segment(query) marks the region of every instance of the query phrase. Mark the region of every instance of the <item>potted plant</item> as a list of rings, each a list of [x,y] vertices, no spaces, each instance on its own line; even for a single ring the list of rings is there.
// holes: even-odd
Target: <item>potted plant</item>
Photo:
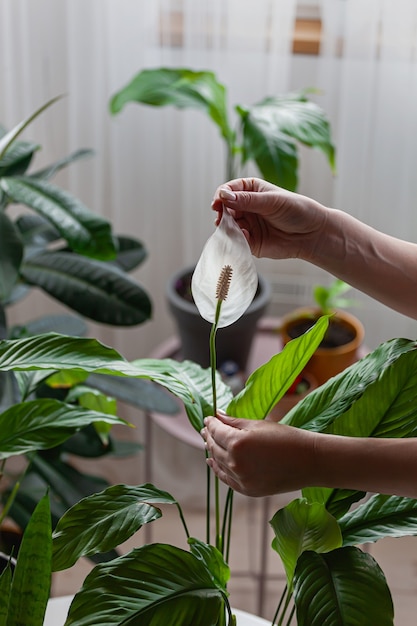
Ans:
[[[113,114],[119,113],[130,102],[154,106],[171,105],[181,109],[194,108],[206,113],[220,131],[226,153],[226,179],[236,178],[247,162],[253,162],[266,180],[295,191],[298,181],[298,159],[297,142],[309,147],[318,148],[325,154],[332,169],[335,167],[335,152],[331,140],[329,124],[323,111],[314,103],[307,98],[307,91],[274,97],[268,97],[251,106],[236,105],[237,123],[235,129],[229,118],[226,87],[219,81],[214,73],[207,71],[195,71],[188,68],[159,68],[142,70],[124,87],[113,96],[109,107]],[[167,283],[167,297],[169,309],[173,314],[181,341],[183,356],[195,360],[204,366],[208,365],[207,340],[210,328],[201,318],[189,295],[189,278],[193,268],[185,268],[174,273]],[[219,356],[220,361],[235,361],[241,370],[245,371],[249,351],[256,329],[256,321],[266,310],[270,297],[270,289],[264,277],[259,277],[259,289],[253,304],[234,328],[223,330]]]
[[[110,223],[96,215],[79,200],[51,182],[52,177],[63,168],[93,153],[89,150],[80,150],[40,170],[32,168],[40,146],[36,143],[20,140],[20,135],[34,119],[58,100],[53,99],[7,133],[0,130],[0,338],[5,339],[34,335],[48,331],[59,331],[75,335],[84,335],[87,331],[86,319],[117,326],[138,325],[151,316],[151,301],[143,287],[128,275],[146,258],[146,250],[142,242],[132,237],[118,236],[113,233]],[[54,449],[31,451],[24,470],[8,474],[8,488],[2,491],[3,505],[15,493],[7,509],[7,517],[14,519],[15,534],[8,533],[7,539],[13,540],[17,550],[21,535],[41,494],[48,488],[53,496],[53,519],[55,523],[68,508],[84,496],[109,485],[103,478],[78,471],[68,459],[68,455],[93,458],[130,455],[137,452],[139,445],[115,440],[111,434],[89,426]],[[99,376],[92,376],[87,380],[68,381],[56,375],[50,384],[34,384],[33,396],[55,398],[78,406],[97,407],[115,414],[115,397],[146,410],[159,405],[161,412],[175,412],[175,406],[164,393],[143,381],[108,379],[104,382]],[[48,315],[19,326],[9,324],[8,311],[10,306],[28,295],[36,286],[77,313]],[[0,408],[5,411],[19,399],[19,391],[14,375],[3,372],[0,376]],[[14,487],[18,481],[20,490],[14,493]]]
[[[359,357],[364,338],[364,327],[356,316],[342,309],[352,304],[352,300],[343,297],[346,292],[351,289],[350,285],[339,279],[335,279],[329,286],[318,285],[313,288],[313,296],[317,306],[311,307],[303,307],[293,310],[281,319],[280,330],[284,344],[305,332],[314,324],[321,315],[326,314],[331,315],[328,330],[321,344],[311,358],[307,366],[308,370],[317,382],[320,385],[355,362]]]

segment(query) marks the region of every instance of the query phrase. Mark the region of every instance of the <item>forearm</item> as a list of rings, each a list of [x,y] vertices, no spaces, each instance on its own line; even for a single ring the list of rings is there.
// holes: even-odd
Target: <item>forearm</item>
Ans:
[[[328,208],[328,217],[323,228],[323,236],[317,237],[308,260],[390,307],[417,320],[417,300],[415,296],[417,288],[417,245],[409,242],[403,241],[382,233],[362,223],[346,213]]]
[[[362,490],[364,491],[417,498],[417,438],[401,439],[356,438],[322,434],[318,434],[315,438],[314,469],[314,480],[317,486]]]

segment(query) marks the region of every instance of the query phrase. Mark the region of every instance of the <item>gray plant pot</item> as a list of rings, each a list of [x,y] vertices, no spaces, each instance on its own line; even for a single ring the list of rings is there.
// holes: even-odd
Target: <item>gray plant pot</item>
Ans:
[[[187,280],[186,277],[192,274],[194,267],[188,267],[177,272],[172,276],[167,285],[166,294],[169,308],[175,320],[181,345],[181,351],[180,358],[194,361],[204,367],[208,367],[210,363],[209,354],[209,339],[211,328],[210,323],[202,319],[194,303],[184,298],[178,291]],[[236,363],[239,369],[245,372],[258,321],[265,313],[271,298],[271,288],[269,283],[262,275],[258,275],[258,291],[252,303],[242,317],[232,325],[224,328],[218,329],[216,338],[217,366],[219,370],[225,362],[230,361]]]

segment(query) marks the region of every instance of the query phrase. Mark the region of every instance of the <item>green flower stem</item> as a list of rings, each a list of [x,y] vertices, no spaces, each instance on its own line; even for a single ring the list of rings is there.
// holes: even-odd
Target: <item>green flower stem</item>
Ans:
[[[182,509],[178,502],[176,502],[176,504],[179,514],[180,518],[184,528],[186,534],[187,540],[190,538],[190,535],[185,519]]]
[[[216,307],[215,320],[212,326],[210,334],[210,361],[212,386],[213,406],[213,411],[214,415],[217,415],[217,402],[216,379],[216,370],[217,366],[216,357],[216,336],[222,301],[219,299]],[[215,544],[217,549],[223,554],[223,543],[220,528],[220,490],[218,477],[216,475],[215,480],[215,525],[216,539]],[[210,509],[207,510],[207,515],[210,516]]]
[[[224,556],[227,563],[229,561],[229,557],[231,540],[231,532],[233,512],[233,502],[234,492],[230,487],[227,493],[226,500],[225,509],[223,517],[222,536],[226,538],[225,547],[225,552]]]

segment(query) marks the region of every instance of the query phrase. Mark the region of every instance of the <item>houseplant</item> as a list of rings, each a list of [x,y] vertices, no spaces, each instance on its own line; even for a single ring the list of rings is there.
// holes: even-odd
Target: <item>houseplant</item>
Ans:
[[[219,81],[214,73],[207,71],[195,71],[188,68],[159,68],[143,70],[113,96],[110,103],[111,114],[118,114],[129,102],[159,107],[169,105],[182,109],[191,108],[197,109],[207,114],[217,127],[223,140],[226,157],[226,179],[236,178],[247,163],[253,162],[265,179],[294,191],[298,182],[298,143],[321,150],[326,156],[333,171],[335,166],[335,153],[331,138],[329,124],[323,111],[314,103],[307,99],[307,91],[275,97],[268,97],[251,106],[236,105],[234,109],[237,116],[236,128],[229,118],[226,87]],[[168,306],[175,319],[185,357],[195,360],[204,366],[208,365],[207,341],[210,328],[200,317],[193,303],[182,297],[183,291],[187,293],[188,281],[192,268],[182,268],[169,279],[167,287]],[[257,296],[248,312],[238,321],[237,325],[223,330],[219,357],[221,361],[231,360],[236,362],[241,370],[245,372],[247,358],[256,328],[256,321],[266,310],[270,296],[270,289],[265,280],[261,277]],[[251,318],[245,322],[246,314]]]
[[[54,98],[8,132],[0,130],[0,337],[6,339],[33,335],[52,330],[81,336],[87,332],[86,319],[117,326],[136,325],[145,321],[151,316],[151,301],[145,289],[128,275],[146,258],[146,249],[140,240],[114,234],[111,224],[88,209],[81,201],[50,181],[61,169],[92,153],[88,150],[80,150],[42,169],[34,170],[33,165],[40,146],[36,143],[20,140],[20,135],[35,118],[58,100]],[[109,484],[102,478],[81,473],[67,460],[68,454],[86,457],[133,454],[139,446],[116,441],[110,432],[106,433],[88,427],[54,450],[32,452],[18,490],[8,513],[20,527],[24,528],[38,499],[48,485],[54,500],[53,517],[56,522],[63,512],[82,497]],[[173,412],[176,406],[157,389],[141,381],[107,380],[104,388],[100,377],[89,377],[88,384],[83,380],[77,385],[56,377],[52,386],[34,384],[33,393],[91,408],[96,407],[115,413],[114,398],[121,399],[141,408],[154,408],[159,405],[162,412]],[[55,298],[77,314],[48,315],[19,326],[10,324],[8,317],[9,307],[29,294],[35,287]],[[3,372],[0,376],[0,408],[5,411],[19,399],[19,393],[13,374]],[[10,492],[3,492],[4,503]]]
[[[41,624],[48,593],[51,562],[53,570],[72,566],[77,558],[110,549],[129,538],[141,525],[160,518],[159,503],[170,503],[178,508],[191,551],[164,544],[145,545],[113,560],[96,566],[72,602],[66,625],[139,623],[144,624],[235,624],[227,599],[227,546],[232,535],[229,491],[225,503],[226,525],[219,534],[217,520],[214,546],[207,535],[206,540],[190,539],[182,510],[175,498],[151,485],[132,486],[118,485],[80,501],[62,517],[51,537],[47,495],[41,502],[32,519],[34,528],[28,526],[27,541],[18,558],[12,586],[10,571],[1,576],[0,612],[9,616],[8,626],[17,622],[15,616],[24,593],[27,602],[36,604],[37,616],[30,624]],[[298,625],[364,623],[385,626],[393,625],[392,601],[385,579],[375,560],[355,545],[384,537],[417,534],[417,500],[378,494],[358,505],[365,494],[348,490],[307,488],[301,496],[275,514],[271,522],[275,532],[274,546],[285,566],[289,588],[277,614],[276,624],[291,624],[294,609]],[[215,406],[244,419],[264,419],[303,369],[327,330],[328,316],[322,316],[309,332],[288,343],[283,351],[253,373],[242,392],[235,397],[212,369],[205,370],[193,363],[144,358],[129,364],[115,351],[93,340],[52,334],[0,342],[0,371],[37,371],[48,377],[54,369],[65,370],[68,376],[83,373],[151,378],[182,399],[191,423],[200,431],[204,416],[213,413]],[[417,370],[416,342],[403,339],[391,340],[310,394],[285,416],[284,422],[300,428],[354,436],[409,437],[417,435],[417,408],[413,402]],[[117,419],[83,409],[75,411],[64,404],[26,401],[25,375],[18,374],[23,400],[0,418],[0,456],[4,459],[34,446],[49,447],[88,421]],[[233,311],[241,306],[240,289],[226,300]],[[213,299],[214,331],[218,321],[217,294]],[[39,606],[33,589],[34,567],[36,577]]]
[[[350,305],[354,302],[343,295],[351,289],[350,285],[339,279],[334,279],[329,286],[317,285],[313,288],[313,295],[315,302],[315,306],[297,308],[281,318],[280,331],[284,344],[308,330],[322,314],[331,314],[328,331],[321,344],[309,361],[307,368],[319,385],[323,383],[355,362],[359,357],[364,338],[364,327],[356,316],[344,310],[345,307]]]

